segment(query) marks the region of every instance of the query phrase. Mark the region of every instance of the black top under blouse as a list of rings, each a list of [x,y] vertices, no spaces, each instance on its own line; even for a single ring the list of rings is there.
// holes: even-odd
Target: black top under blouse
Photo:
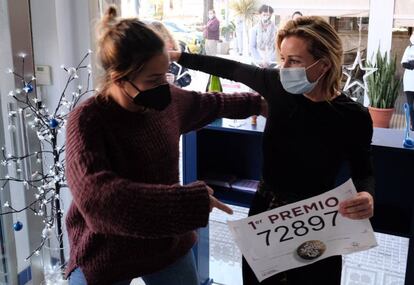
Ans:
[[[335,187],[335,180],[344,162],[348,162],[353,180],[370,178],[373,174],[371,159],[371,142],[373,131],[372,121],[367,109],[360,104],[342,94],[331,101],[314,102],[303,95],[292,94],[285,91],[281,84],[278,69],[265,69],[221,58],[182,53],[179,63],[189,68],[199,70],[228,79],[243,83],[259,93],[267,100],[269,111],[263,136],[263,164],[262,175],[266,186],[276,192],[289,192],[304,199],[322,193]]]

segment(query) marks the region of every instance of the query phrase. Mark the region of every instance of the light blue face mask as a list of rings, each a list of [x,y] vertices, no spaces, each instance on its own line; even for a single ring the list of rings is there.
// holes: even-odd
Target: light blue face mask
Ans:
[[[281,83],[284,89],[288,92],[294,94],[299,94],[308,93],[312,91],[315,87],[320,79],[324,74],[324,73],[314,82],[309,82],[306,74],[306,70],[312,67],[317,64],[319,60],[314,63],[306,68],[304,67],[298,67],[280,68],[280,77]]]

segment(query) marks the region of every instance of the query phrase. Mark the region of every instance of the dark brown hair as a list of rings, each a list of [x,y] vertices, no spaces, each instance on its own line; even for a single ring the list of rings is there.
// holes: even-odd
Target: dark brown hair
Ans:
[[[291,17],[293,19],[295,15],[302,16],[304,15],[299,11],[295,11],[295,13],[294,11]]]
[[[104,93],[108,86],[115,81],[122,80],[132,75],[141,69],[145,63],[155,55],[163,52],[164,46],[163,40],[150,28],[144,23],[135,18],[125,19],[117,18],[117,10],[115,6],[110,6],[103,17],[98,26],[97,57],[103,70],[103,75],[101,79],[100,90]]]
[[[334,96],[339,89],[342,73],[343,49],[341,40],[333,27],[321,17],[315,16],[303,16],[293,20],[289,20],[282,29],[278,30],[277,42],[277,46],[280,52],[281,43],[286,37],[294,36],[303,39],[307,42],[307,49],[309,53],[313,55],[314,59],[324,59],[329,61],[331,65],[330,69],[322,79],[322,89],[332,96]],[[329,100],[331,98],[325,98]]]
[[[262,5],[259,9],[258,11],[259,13],[260,14],[264,12],[266,12],[270,14],[273,14],[274,11],[272,7],[267,5]]]

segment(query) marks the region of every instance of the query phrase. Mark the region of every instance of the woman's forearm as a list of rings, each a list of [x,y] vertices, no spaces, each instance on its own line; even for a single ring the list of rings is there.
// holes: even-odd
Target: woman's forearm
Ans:
[[[201,71],[234,81],[243,83],[264,96],[266,96],[266,86],[268,83],[266,80],[266,73],[270,72],[265,69],[242,63],[236,61],[214,56],[210,56],[182,53],[179,59],[178,63],[188,68]],[[277,75],[271,76],[273,80],[277,80]]]

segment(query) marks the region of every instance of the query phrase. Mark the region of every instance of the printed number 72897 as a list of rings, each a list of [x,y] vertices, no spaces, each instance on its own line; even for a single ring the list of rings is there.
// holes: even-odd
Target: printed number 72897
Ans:
[[[308,218],[307,224],[301,220],[294,221],[291,226],[293,230],[293,235],[289,235],[289,227],[283,225],[275,228],[274,232],[282,231],[282,234],[280,238],[280,242],[288,241],[289,240],[294,239],[295,236],[303,236],[309,233],[309,229],[315,231],[319,231],[325,228],[325,222],[322,216],[315,215]],[[260,232],[258,232],[257,235],[265,235],[266,246],[270,246],[270,235],[272,231],[270,229]],[[338,212],[337,210],[328,212],[322,214],[325,216],[332,215],[332,226],[336,226],[336,219]]]

